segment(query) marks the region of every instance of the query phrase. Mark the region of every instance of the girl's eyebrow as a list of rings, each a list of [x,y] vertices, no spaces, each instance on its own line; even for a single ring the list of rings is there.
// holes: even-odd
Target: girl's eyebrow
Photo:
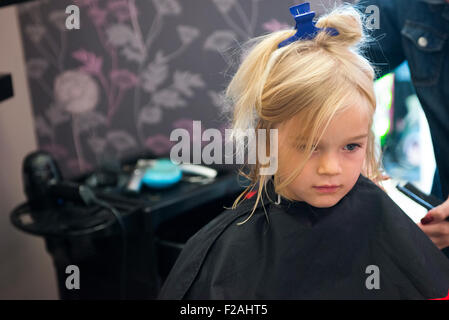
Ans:
[[[367,134],[364,134],[360,135],[347,139],[348,140],[355,140],[367,137],[369,135]]]
[[[345,139],[347,141],[352,140],[356,140],[364,138],[368,136],[368,134],[362,134],[351,138]],[[297,142],[302,143],[307,141],[307,139],[303,137],[298,137],[296,140]]]

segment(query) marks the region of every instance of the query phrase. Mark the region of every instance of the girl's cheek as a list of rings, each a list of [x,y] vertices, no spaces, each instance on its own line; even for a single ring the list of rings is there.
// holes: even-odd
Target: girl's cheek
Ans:
[[[356,154],[358,155],[354,155],[346,156],[344,160],[348,166],[361,166],[363,163],[365,159],[364,155],[362,154]]]

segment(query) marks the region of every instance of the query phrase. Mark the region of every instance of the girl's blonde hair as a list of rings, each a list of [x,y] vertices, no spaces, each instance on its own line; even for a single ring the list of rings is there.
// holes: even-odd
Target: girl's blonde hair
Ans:
[[[362,110],[368,113],[371,127],[376,105],[374,89],[374,69],[366,59],[361,55],[360,50],[368,38],[363,30],[362,15],[350,5],[344,5],[333,10],[328,14],[320,17],[315,26],[321,28],[336,28],[340,35],[332,36],[323,30],[312,40],[299,40],[278,49],[279,43],[295,34],[296,30],[281,30],[249,40],[245,45],[250,48],[244,51],[242,63],[226,89],[226,97],[233,107],[233,115],[232,126],[234,138],[239,139],[234,133],[248,129],[263,129],[267,132],[288,120],[297,119],[302,126],[298,128],[298,136],[307,137],[304,161],[285,179],[280,180],[278,174],[274,175],[275,192],[279,194],[299,175],[313,151],[313,146],[319,139],[336,113],[348,108],[344,104],[351,96],[366,100],[370,110]],[[243,223],[247,221],[254,212],[270,177],[260,174],[261,165],[257,158],[256,164],[250,166],[249,174],[240,170],[240,174],[249,179],[251,183],[235,201],[232,207],[234,210],[248,190],[257,190],[256,202],[250,215]],[[370,129],[368,140],[366,159],[361,173],[375,182],[379,182],[381,177],[380,166],[380,150],[375,150],[375,136]],[[266,150],[270,150],[270,140],[266,140]],[[282,157],[279,157],[279,169],[283,164]]]

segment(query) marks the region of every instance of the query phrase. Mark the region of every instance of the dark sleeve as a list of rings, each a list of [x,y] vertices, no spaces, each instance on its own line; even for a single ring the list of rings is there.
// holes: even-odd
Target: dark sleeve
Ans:
[[[179,300],[183,299],[185,294],[193,282],[199,271],[206,255],[216,238],[221,232],[221,228],[217,228],[217,219],[215,219],[199,231],[188,240],[177,259],[162,287],[157,298],[159,300]]]
[[[158,300],[179,300],[186,299],[186,294],[199,273],[204,261],[210,250],[216,241],[224,231],[233,221],[241,216],[246,214],[247,210],[252,206],[253,200],[246,203],[242,204],[235,210],[226,210],[211,221],[190,238],[186,243],[165,281],[158,295]]]
[[[370,37],[370,40],[364,52],[365,55],[375,67],[376,71],[376,79],[392,71],[406,59],[403,50],[401,40],[401,31],[402,27],[400,19],[399,4],[403,0],[360,0],[355,6],[361,13],[365,14],[366,18],[365,24],[370,26],[372,21],[370,18],[374,13],[370,10],[369,6],[373,5],[379,7],[379,28],[367,30]]]
[[[401,299],[429,299],[445,297],[448,293],[449,289],[449,261],[424,232],[385,194],[379,197],[384,209],[381,216],[382,218],[375,242],[376,250],[378,252],[380,275],[385,277],[388,282],[393,283],[398,290]],[[378,193],[384,193],[379,188]]]

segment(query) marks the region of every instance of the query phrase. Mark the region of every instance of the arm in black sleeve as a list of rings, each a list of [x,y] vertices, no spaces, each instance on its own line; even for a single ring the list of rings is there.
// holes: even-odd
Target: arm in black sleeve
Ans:
[[[376,79],[392,71],[405,60],[401,39],[401,28],[400,13],[398,10],[399,3],[403,0],[360,0],[355,6],[360,12],[366,15],[366,24],[371,26],[372,18],[379,18],[379,28],[367,29],[370,39],[368,46],[364,51],[365,56],[369,59],[376,69]],[[371,10],[370,6],[376,6],[378,9],[378,17],[372,15],[377,13]]]

